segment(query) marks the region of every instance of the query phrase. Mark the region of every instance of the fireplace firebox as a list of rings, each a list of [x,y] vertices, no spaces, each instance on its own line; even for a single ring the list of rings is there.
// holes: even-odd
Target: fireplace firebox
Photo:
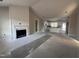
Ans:
[[[24,30],[16,30],[16,38],[19,38],[27,36],[26,35],[26,29],[22,29]]]

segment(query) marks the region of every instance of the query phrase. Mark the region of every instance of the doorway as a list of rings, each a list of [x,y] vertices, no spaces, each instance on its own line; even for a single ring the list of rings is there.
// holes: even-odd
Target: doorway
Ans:
[[[62,31],[66,34],[68,34],[68,30],[69,24],[68,22],[63,22],[62,25]]]
[[[35,20],[35,32],[38,32],[39,30],[39,20]]]

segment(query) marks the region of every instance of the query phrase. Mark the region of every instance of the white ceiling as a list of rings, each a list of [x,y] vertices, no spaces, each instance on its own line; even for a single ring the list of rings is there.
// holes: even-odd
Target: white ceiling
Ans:
[[[46,17],[56,17],[60,15],[65,9],[73,3],[76,3],[76,0],[41,0],[40,2],[32,7],[38,14],[43,16]]]
[[[31,6],[37,14],[42,16],[45,17],[57,17],[69,6],[73,3],[76,3],[78,1],[76,0],[5,0],[2,2],[0,2],[0,6],[8,6],[13,5],[26,6]]]
[[[38,2],[40,0],[2,0],[4,1],[0,2],[0,6],[9,6],[13,5],[18,6],[30,6]]]

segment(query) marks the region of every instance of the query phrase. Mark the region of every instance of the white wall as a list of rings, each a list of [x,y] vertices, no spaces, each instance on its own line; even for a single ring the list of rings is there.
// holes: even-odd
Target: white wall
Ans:
[[[32,34],[36,32],[35,29],[35,20],[38,20],[38,31],[41,31],[43,29],[43,25],[44,21],[37,15],[35,13],[32,9],[33,8],[29,8],[29,28],[30,34]]]
[[[1,37],[0,38],[4,40],[9,39],[7,40],[8,42],[11,37],[11,29],[10,31],[11,27],[11,22],[9,18],[9,8],[7,7],[0,7],[0,35]]]
[[[3,39],[5,38],[7,40],[8,38],[8,41],[13,41],[16,40],[16,28],[20,28],[20,29],[24,28],[27,29],[27,35],[35,33],[35,25],[34,21],[37,20],[39,20],[39,30],[40,32],[43,27],[42,24],[43,26],[43,20],[34,13],[35,12],[31,10],[30,11],[28,7],[18,6],[11,6],[9,7],[0,7],[0,38]],[[9,39],[10,39],[11,40],[9,40]]]
[[[79,15],[78,13],[77,20],[77,39],[79,39]]]
[[[29,33],[29,8],[28,7],[18,6],[11,6],[9,9],[9,16],[11,20],[12,26],[11,24],[12,28],[12,38],[13,40],[16,39],[16,27],[24,28],[27,29],[27,36]],[[20,23],[21,23],[21,24],[20,25]]]
[[[69,31],[69,36],[74,37],[72,38],[77,38],[77,31],[78,33],[77,28],[77,10],[73,11],[73,12],[70,16],[68,20],[69,20],[69,30],[68,33]]]
[[[9,42],[10,40],[10,42],[16,39],[16,27],[24,28],[27,29],[27,36],[29,33],[29,9],[30,8],[26,7],[21,6],[23,7],[19,6],[12,6],[8,7],[0,7],[0,39],[1,39],[5,40]],[[22,24],[19,24],[20,23]]]

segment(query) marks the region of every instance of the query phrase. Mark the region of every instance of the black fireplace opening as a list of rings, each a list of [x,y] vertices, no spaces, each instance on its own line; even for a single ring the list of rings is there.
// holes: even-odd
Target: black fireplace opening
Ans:
[[[19,38],[27,36],[26,35],[26,29],[22,29],[24,30],[16,30],[16,38]]]

